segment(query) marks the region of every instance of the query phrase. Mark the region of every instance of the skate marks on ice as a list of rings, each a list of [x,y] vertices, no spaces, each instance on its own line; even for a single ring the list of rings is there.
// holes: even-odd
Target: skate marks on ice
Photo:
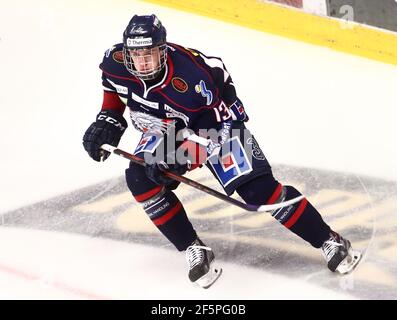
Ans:
[[[187,186],[180,186],[176,192],[182,201],[192,222],[203,240],[212,247],[218,260],[261,270],[296,280],[301,280],[339,294],[345,294],[359,298],[382,299],[397,297],[397,216],[397,183],[340,173],[274,165],[275,176],[285,184],[292,184],[301,190],[320,211],[324,218],[333,228],[351,241],[354,248],[363,251],[363,260],[351,275],[342,276],[329,272],[319,250],[314,249],[278,224],[269,214],[245,212],[238,208],[231,206]],[[135,203],[127,189],[123,176],[40,203],[3,214],[2,225],[73,233],[165,248],[173,250],[152,224],[139,205]],[[191,172],[190,177],[219,190],[217,183],[209,174],[203,175],[204,169],[199,172]]]

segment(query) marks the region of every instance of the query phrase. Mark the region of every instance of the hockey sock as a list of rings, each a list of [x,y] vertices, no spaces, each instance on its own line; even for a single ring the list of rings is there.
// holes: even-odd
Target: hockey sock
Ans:
[[[325,240],[329,239],[330,228],[323,220],[319,212],[305,198],[298,203],[273,211],[271,215],[288,229],[310,243],[313,247],[320,248]],[[302,194],[292,186],[282,186],[270,173],[256,178],[241,186],[236,190],[246,203],[259,205],[264,204],[272,204],[283,201],[289,200]]]
[[[320,214],[306,198],[297,203],[274,211],[271,215],[291,231],[310,243],[314,248],[320,248],[324,242],[329,238],[330,228],[323,220]],[[301,193],[292,186],[283,186],[280,191],[280,195],[283,194],[282,201],[286,201],[301,195]]]
[[[149,179],[141,168],[131,166],[126,171],[126,176],[127,184],[135,199],[142,204],[145,211],[151,220],[163,235],[180,251],[185,250],[197,237],[195,230],[190,222],[182,205],[176,195],[165,187],[157,185]]]
[[[192,226],[180,201],[172,191],[164,190],[154,196],[142,202],[141,202],[145,211],[151,220],[165,237],[180,251],[184,250],[198,237]],[[138,200],[138,196],[134,198]]]

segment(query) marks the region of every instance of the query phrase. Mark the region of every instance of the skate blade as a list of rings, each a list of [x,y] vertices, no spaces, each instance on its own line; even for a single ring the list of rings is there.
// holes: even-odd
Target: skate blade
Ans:
[[[351,272],[357,265],[360,261],[362,256],[361,252],[354,250],[350,249],[349,252],[348,256],[340,263],[336,270],[337,271],[342,274],[347,274]]]
[[[205,289],[207,289],[219,278],[222,273],[222,268],[215,266],[211,266],[209,272],[194,282],[196,283],[196,284]]]

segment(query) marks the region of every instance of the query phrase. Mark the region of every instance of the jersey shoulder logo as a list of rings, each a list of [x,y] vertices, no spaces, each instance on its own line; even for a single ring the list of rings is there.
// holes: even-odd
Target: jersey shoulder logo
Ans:
[[[188,89],[188,85],[187,85],[186,81],[178,77],[174,77],[171,81],[173,88],[177,91],[181,93],[185,93]]]
[[[117,51],[113,53],[112,56],[115,61],[119,63],[124,63],[123,56],[123,52],[121,51]]]
[[[195,91],[198,93],[201,93],[202,96],[207,99],[206,104],[210,106],[213,100],[213,95],[211,91],[206,88],[206,85],[204,81],[202,80],[200,80],[199,85],[198,83],[195,87]]]

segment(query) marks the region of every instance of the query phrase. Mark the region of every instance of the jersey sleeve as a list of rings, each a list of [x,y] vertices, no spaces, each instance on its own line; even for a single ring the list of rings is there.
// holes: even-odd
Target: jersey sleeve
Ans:
[[[100,63],[100,68],[102,71],[103,100],[101,110],[112,110],[122,114],[124,113],[126,106],[121,100],[119,96],[115,87],[107,77],[104,71],[104,65],[106,66],[109,62],[109,57],[111,53],[115,47],[112,47],[105,52],[103,60],[101,64]]]
[[[102,106],[101,110],[112,110],[122,114],[124,113],[126,107],[124,103],[120,100],[120,98],[116,92],[115,92],[104,90],[103,95],[103,99]]]
[[[190,49],[186,48],[189,53],[193,56],[200,68],[205,69],[212,80],[213,85],[218,93],[218,103],[211,108],[201,110],[192,120],[190,127],[194,132],[198,132],[201,129],[214,129],[218,131],[224,129],[225,125],[233,121],[237,121],[244,122],[249,120],[248,116],[240,99],[238,98],[232,78],[221,58],[211,56],[207,56],[200,52],[194,49]]]
[[[112,86],[104,73],[103,71],[102,73],[102,83],[103,89],[104,91],[113,92],[117,92],[115,88],[113,87],[115,86]]]
[[[245,111],[243,104],[237,95],[233,81],[231,76],[221,58],[211,56],[207,56],[200,52],[193,49],[188,49],[196,58],[200,65],[204,67],[210,74],[219,93],[220,103],[218,106],[218,110],[214,110],[217,119],[224,118],[227,116],[227,111],[223,109],[225,105],[230,113],[231,119],[235,121],[248,121],[248,116]]]

